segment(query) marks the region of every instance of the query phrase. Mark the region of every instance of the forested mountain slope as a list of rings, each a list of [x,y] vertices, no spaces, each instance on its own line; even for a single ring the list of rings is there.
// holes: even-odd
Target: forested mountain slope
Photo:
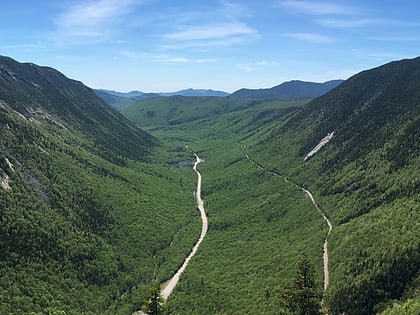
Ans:
[[[226,97],[181,95],[176,95],[163,97],[156,97],[139,100],[132,105],[121,107],[121,112],[140,127],[166,125],[164,124],[174,125],[237,111],[239,112],[248,108],[269,106],[274,103],[284,106],[285,102],[295,101],[297,106],[326,93],[340,84],[343,80],[333,80],[324,83],[320,83],[297,81],[286,82],[272,88],[255,90],[249,89],[241,89]],[[109,105],[116,106],[116,100],[112,99],[105,95],[103,98]],[[287,107],[291,108],[292,103],[288,103]]]
[[[139,129],[107,105],[82,83],[68,79],[54,69],[19,63],[7,57],[0,57],[0,306],[0,314],[128,314],[140,307],[146,296],[149,284],[156,278],[166,278],[192,246],[196,233],[195,223],[199,221],[191,194],[195,181],[194,173],[169,166],[167,162],[194,158],[179,151],[171,155],[162,149],[158,140]]]
[[[335,225],[329,241],[330,251],[331,281],[326,300],[332,314],[372,314],[385,308],[387,304],[400,299],[419,299],[420,231],[418,224],[420,220],[420,141],[420,58],[389,63],[377,68],[362,72],[349,79],[327,94],[314,100],[287,118],[264,127],[251,137],[253,154],[261,161],[265,160],[269,168],[293,178],[316,193],[319,202]],[[312,155],[307,154],[320,143],[321,139],[325,140],[325,145]]]
[[[150,147],[155,141],[151,136],[127,123],[126,119],[107,106],[88,88],[81,83],[67,78],[56,70],[48,67],[40,67],[33,64],[20,64],[7,57],[0,57],[0,90],[2,101],[8,104],[10,108],[26,117],[41,116],[45,112],[63,121],[63,126],[79,131],[92,137],[92,146],[104,147],[111,144],[115,152],[122,156],[139,159],[143,156],[145,158]],[[97,153],[103,152],[98,148]]]
[[[203,119],[222,115],[234,112],[238,112],[238,116],[242,116],[241,111],[255,107],[260,112],[277,110],[279,108],[288,108],[289,111],[301,106],[309,101],[305,99],[291,102],[269,101],[241,98],[219,97],[177,96],[151,98],[139,101],[129,107],[122,110],[121,113],[141,128],[168,125],[178,125]]]
[[[324,298],[330,314],[389,314],[401,308],[419,309],[420,216],[419,201],[420,134],[420,58],[391,63],[356,75],[323,96],[310,102],[267,102],[252,99],[173,96],[144,100],[123,113],[138,125],[148,127],[155,137],[143,132],[103,102],[83,84],[68,79],[53,69],[18,63],[6,57],[0,57],[0,314],[129,314],[140,307],[147,297],[148,286],[153,280],[166,281],[188,254],[200,230],[200,220],[192,195],[196,179],[193,171],[173,166],[187,164],[193,159],[185,149],[186,144],[194,148],[205,161],[199,166],[203,176],[203,196],[209,219],[209,233],[168,303],[170,314],[210,314],[251,313],[278,314],[281,289],[293,275],[295,263],[303,253],[314,257],[317,284],[322,278],[322,246],[327,230],[322,217],[296,183],[312,191],[318,203],[334,225],[328,244],[329,252],[330,284]],[[271,171],[290,179],[274,176]],[[251,163],[247,155],[260,164]]]
[[[189,88],[191,89],[187,89],[174,92],[162,93],[146,93],[138,91],[133,91],[126,93],[107,90],[100,89],[94,90],[96,94],[104,100],[107,104],[116,109],[120,111],[131,106],[131,105],[140,100],[151,98],[160,97],[179,96],[198,97],[196,96],[207,97],[211,96],[214,97],[224,97],[230,94],[222,91],[216,91],[209,89],[193,89]]]

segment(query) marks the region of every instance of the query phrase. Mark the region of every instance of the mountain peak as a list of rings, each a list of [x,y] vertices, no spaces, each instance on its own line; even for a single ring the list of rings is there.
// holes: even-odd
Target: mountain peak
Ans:
[[[309,82],[298,80],[291,80],[270,88],[256,89],[241,89],[235,92],[231,96],[233,97],[246,98],[267,99],[286,100],[309,99],[318,97],[326,93],[343,82],[343,80],[333,80],[322,83]]]
[[[16,113],[22,118],[32,122],[41,119],[46,119],[58,126],[65,126],[72,130],[83,133],[87,137],[92,138],[96,147],[107,147],[113,142],[113,149],[117,154],[135,159],[144,158],[147,152],[154,142],[154,138],[131,125],[124,117],[108,106],[89,88],[79,81],[69,79],[63,74],[53,68],[38,66],[32,63],[20,63],[8,57],[0,57],[0,92],[1,100],[10,112]],[[132,145],[128,144],[132,140]]]

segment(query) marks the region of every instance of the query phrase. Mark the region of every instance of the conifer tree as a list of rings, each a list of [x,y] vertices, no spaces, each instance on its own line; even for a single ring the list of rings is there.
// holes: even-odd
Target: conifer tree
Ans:
[[[160,294],[160,287],[159,283],[156,283],[149,292],[148,299],[146,302],[145,307],[146,314],[151,315],[159,315],[163,313],[164,300],[162,296]]]
[[[322,294],[319,293],[319,289],[315,286],[314,271],[314,266],[309,256],[303,256],[299,262],[295,278],[289,286],[283,290],[281,302],[283,308],[286,309],[294,314],[301,315],[314,315],[321,314],[321,304]]]

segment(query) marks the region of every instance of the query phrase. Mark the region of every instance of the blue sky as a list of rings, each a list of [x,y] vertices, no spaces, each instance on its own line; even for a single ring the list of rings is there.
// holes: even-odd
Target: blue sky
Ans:
[[[11,57],[21,62],[31,62],[56,68],[67,76],[81,81],[91,87],[123,91],[138,90],[148,92],[174,91],[186,88],[209,88],[231,92],[243,87],[252,88],[272,87],[283,82],[295,79],[319,82],[340,78],[345,79],[357,72],[395,60],[420,56],[420,5],[417,0],[397,1],[393,0],[301,1],[273,0],[44,0],[15,0],[2,2],[0,12],[0,54]]]

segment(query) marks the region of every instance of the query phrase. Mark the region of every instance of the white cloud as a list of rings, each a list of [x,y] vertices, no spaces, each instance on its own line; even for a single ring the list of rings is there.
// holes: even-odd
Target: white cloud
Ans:
[[[174,57],[172,58],[159,58],[155,60],[156,62],[165,63],[186,63],[190,61],[190,59],[181,57]]]
[[[250,64],[244,64],[240,63],[242,64],[236,64],[236,67],[247,72],[255,71],[257,69]]]
[[[349,6],[340,5],[333,3],[325,2],[303,1],[284,1],[279,4],[283,7],[287,9],[295,12],[300,13],[311,15],[324,15],[349,14],[354,13],[355,9]]]
[[[269,67],[273,67],[278,66],[278,62],[274,61],[268,61],[265,60],[256,62],[248,63],[242,63],[236,64],[236,67],[247,72],[257,71]]]
[[[219,40],[237,38],[246,38],[255,36],[259,33],[257,31],[249,27],[245,24],[241,22],[227,22],[223,23],[215,24],[196,26],[192,26],[184,27],[182,30],[164,35],[164,39],[171,41],[191,41],[214,40]]]
[[[330,43],[335,41],[335,39],[331,37],[319,34],[313,33],[285,33],[287,34],[283,34],[283,36],[300,40],[312,43],[319,44],[323,44]]]
[[[388,24],[393,22],[388,20],[382,19],[373,19],[366,18],[362,19],[318,19],[317,22],[325,26],[340,28],[351,28],[362,27],[370,25],[383,25]]]
[[[95,1],[83,2],[81,1],[68,7],[64,12],[55,17],[55,22],[59,31],[64,35],[70,36],[93,37],[98,37],[106,35],[110,30],[110,26],[119,18],[127,14],[137,5],[141,3],[137,0],[93,0]]]
[[[225,17],[232,19],[245,18],[250,17],[253,15],[250,9],[244,5],[222,0],[220,1],[219,2],[221,7],[222,13]]]
[[[172,50],[193,49],[197,49],[200,51],[208,51],[211,47],[224,46],[234,45],[242,43],[247,40],[251,39],[252,37],[231,36],[233,37],[227,38],[201,40],[179,41],[174,41],[169,44],[164,44],[160,47],[164,50]],[[256,35],[253,37],[257,37],[260,35]]]
[[[207,59],[196,59],[195,62],[198,63],[202,64],[207,63],[214,63],[218,61],[215,59],[209,58]]]
[[[219,0],[218,5],[211,7],[205,12],[201,11],[187,12],[179,13],[179,17],[174,17],[170,19],[171,23],[167,25],[167,30],[162,32],[159,37],[163,42],[163,49],[174,49],[209,48],[217,46],[226,46],[239,44],[259,36],[259,32],[244,21],[251,16],[250,10],[245,6],[229,0]]]
[[[177,63],[193,63],[202,64],[209,63],[213,63],[217,61],[218,60],[210,58],[204,59],[199,59],[183,57],[175,57],[164,55],[158,55],[152,58],[153,62],[162,63],[172,64]]]

